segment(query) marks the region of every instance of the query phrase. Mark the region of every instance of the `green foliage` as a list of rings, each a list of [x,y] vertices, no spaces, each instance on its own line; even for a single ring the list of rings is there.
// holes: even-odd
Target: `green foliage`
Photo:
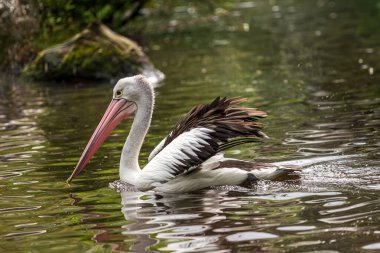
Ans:
[[[85,26],[95,20],[98,20],[112,27],[125,25],[130,17],[138,7],[142,7],[148,0],[111,0],[107,1],[99,0],[83,0],[79,1],[71,0],[36,0],[40,9],[42,19],[42,23],[50,28],[53,28],[75,24],[81,27]]]

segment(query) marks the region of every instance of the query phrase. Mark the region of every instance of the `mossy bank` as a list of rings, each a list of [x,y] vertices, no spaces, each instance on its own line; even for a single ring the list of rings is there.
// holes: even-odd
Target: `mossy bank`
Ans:
[[[155,68],[138,44],[130,39],[114,32],[106,26],[98,22],[94,22],[90,26],[66,41],[39,52],[35,60],[26,66],[22,72],[23,76],[37,80],[49,80],[53,81],[66,80],[113,80],[122,77],[142,73],[157,81],[163,80],[164,74]]]

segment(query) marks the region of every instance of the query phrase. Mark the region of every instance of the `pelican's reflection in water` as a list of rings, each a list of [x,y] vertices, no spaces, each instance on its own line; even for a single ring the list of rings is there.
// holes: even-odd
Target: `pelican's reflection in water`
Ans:
[[[201,250],[206,252],[220,248],[218,244],[219,236],[208,233],[211,229],[210,224],[226,219],[220,208],[220,192],[213,190],[209,190],[194,194],[159,194],[151,192],[146,193],[125,191],[121,192],[122,206],[121,210],[126,220],[132,222],[122,226],[124,235],[132,235],[136,236],[134,245],[131,250],[138,252],[152,252],[148,248],[152,250],[184,252]]]

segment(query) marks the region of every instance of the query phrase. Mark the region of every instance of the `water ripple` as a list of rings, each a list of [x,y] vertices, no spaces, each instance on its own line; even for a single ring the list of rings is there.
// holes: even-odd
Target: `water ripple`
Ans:
[[[279,237],[277,235],[263,232],[257,232],[251,231],[249,232],[245,232],[233,234],[226,237],[226,241],[227,240],[231,242],[238,242],[255,240],[270,239]]]
[[[2,236],[0,236],[0,238],[5,238],[16,237],[20,237],[31,236],[45,233],[48,231],[46,230],[41,230],[39,231],[30,231],[26,232],[12,233],[6,234]]]
[[[5,208],[1,208],[0,211],[1,214],[6,213],[20,212],[27,211],[35,210],[41,208],[41,206],[32,206],[28,207],[19,207]]]
[[[327,218],[317,219],[320,221],[330,224],[340,224],[354,221],[371,218],[372,217],[376,214],[380,213],[380,210],[373,210],[375,211],[371,211],[358,213],[348,215],[332,217],[331,218]]]

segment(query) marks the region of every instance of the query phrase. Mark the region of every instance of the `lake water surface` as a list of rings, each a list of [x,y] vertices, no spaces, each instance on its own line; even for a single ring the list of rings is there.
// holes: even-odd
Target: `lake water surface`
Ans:
[[[125,122],[117,128],[82,173],[70,186],[65,183],[111,98],[113,84],[50,84],[32,83],[4,76],[0,79],[0,252],[282,252],[380,252],[380,30],[380,4],[376,1],[284,1],[238,2],[228,9],[203,10],[198,7],[178,6],[172,9],[170,19],[164,12],[151,17],[145,27],[144,38],[148,43],[148,56],[168,77],[156,90],[156,105],[153,121],[141,154],[141,163],[145,164],[148,154],[180,117],[194,105],[207,102],[217,96],[240,96],[250,98],[246,105],[268,111],[269,117],[264,120],[270,140],[262,144],[249,144],[229,150],[226,155],[237,158],[270,162],[293,161],[304,165],[300,180],[295,182],[260,182],[256,189],[222,187],[189,194],[164,194],[151,192],[119,191],[108,186],[118,178],[119,155],[131,122]]]

